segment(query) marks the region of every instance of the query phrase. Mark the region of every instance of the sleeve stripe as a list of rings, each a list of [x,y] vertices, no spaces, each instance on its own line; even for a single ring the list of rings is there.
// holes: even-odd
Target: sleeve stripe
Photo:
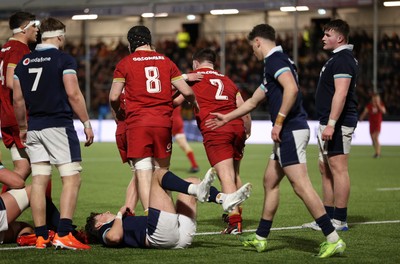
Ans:
[[[285,67],[280,69],[274,74],[274,78],[276,79],[283,73],[287,71],[290,71],[290,68],[289,67]]]
[[[172,77],[171,82],[172,82],[183,79],[184,80],[183,76],[178,76],[173,78]]]
[[[76,71],[72,69],[67,69],[63,71],[63,74],[76,74]]]
[[[125,78],[114,78],[113,81],[113,83],[125,83]]]
[[[334,75],[334,79],[343,78],[350,78],[351,80],[352,76],[349,74],[342,73],[340,74],[336,74]]]

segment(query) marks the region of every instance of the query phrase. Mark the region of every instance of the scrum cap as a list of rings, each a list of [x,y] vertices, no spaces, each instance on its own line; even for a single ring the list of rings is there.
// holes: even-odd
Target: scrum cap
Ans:
[[[145,45],[151,45],[151,35],[150,31],[147,27],[140,25],[132,27],[128,32],[127,37],[127,38],[130,44],[131,52],[134,52],[137,47]]]

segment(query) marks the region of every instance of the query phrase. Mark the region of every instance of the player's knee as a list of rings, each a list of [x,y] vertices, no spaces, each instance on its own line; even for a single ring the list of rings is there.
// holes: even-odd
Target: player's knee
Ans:
[[[51,175],[52,169],[51,165],[47,163],[35,163],[31,165],[32,169],[32,176],[41,175]]]
[[[140,159],[136,159],[133,163],[133,168],[136,170],[153,170],[153,166],[152,159],[151,157],[145,157],[147,158]],[[131,167],[132,169],[132,166]]]
[[[25,210],[29,205],[29,200],[28,195],[25,189],[13,189],[7,192],[12,196],[13,196],[16,201],[21,212]]]
[[[56,166],[59,171],[61,177],[68,176],[72,176],[78,174],[82,171],[82,168],[79,162],[70,162],[72,163],[68,163]]]

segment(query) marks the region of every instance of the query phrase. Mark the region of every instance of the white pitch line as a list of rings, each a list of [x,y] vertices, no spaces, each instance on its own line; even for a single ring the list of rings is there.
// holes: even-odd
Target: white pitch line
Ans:
[[[387,221],[380,221],[360,222],[350,223],[347,225],[351,226],[358,225],[379,224],[387,224],[400,223],[400,220],[389,220]],[[285,227],[271,228],[271,231],[292,230],[297,229],[303,229],[303,227],[301,226],[292,226],[290,227]],[[221,233],[222,232],[204,232],[200,233],[198,233],[194,234],[197,236],[212,235],[217,235]],[[257,229],[253,229],[249,230],[244,230],[241,232],[245,233],[250,232],[255,232],[256,230]]]
[[[30,249],[35,248],[35,246],[21,246],[16,247],[0,247],[0,251],[13,250],[17,250]]]
[[[398,188],[377,188],[377,191],[400,191],[400,187],[396,187]]]

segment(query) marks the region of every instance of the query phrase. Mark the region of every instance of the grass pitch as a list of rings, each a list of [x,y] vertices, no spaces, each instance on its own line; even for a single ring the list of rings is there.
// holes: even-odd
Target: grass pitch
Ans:
[[[339,233],[348,245],[345,255],[324,260],[317,259],[311,256],[317,253],[319,244],[325,240],[321,232],[298,228],[304,223],[312,220],[306,208],[294,193],[288,181],[284,179],[281,184],[281,194],[280,205],[273,224],[273,229],[268,239],[268,252],[257,253],[254,249],[243,247],[234,236],[217,234],[224,229],[224,224],[221,220],[222,209],[217,204],[198,204],[198,232],[191,247],[185,250],[121,249],[104,248],[100,245],[93,245],[91,250],[76,252],[51,248],[42,250],[30,249],[16,249],[16,244],[0,245],[0,263],[159,263],[315,263],[319,262],[340,263],[400,263],[400,254],[398,250],[400,239],[400,147],[383,147],[381,159],[372,159],[373,149],[369,146],[353,146],[349,164],[352,188],[348,213],[349,231]],[[116,147],[113,143],[96,143],[88,148],[83,148],[83,164],[82,183],[74,223],[79,226],[84,226],[86,218],[91,211],[117,211],[124,202],[125,190],[132,174],[127,165],[121,163]],[[262,180],[265,168],[272,146],[268,145],[247,145],[241,168],[242,182],[250,182],[254,185],[252,195],[243,205],[243,227],[245,232],[252,231],[257,228],[261,213],[264,198]],[[182,178],[194,175],[188,173],[189,164],[183,152],[175,146],[170,169]],[[317,146],[308,146],[308,167],[310,177],[317,191],[321,193],[321,182],[317,165]],[[202,177],[209,167],[202,143],[191,143],[201,169],[197,176]],[[57,171],[53,174],[53,201],[58,207],[61,184]],[[3,161],[8,168],[12,168],[8,151],[2,147]],[[31,213],[29,209],[18,219],[32,223]],[[136,209],[136,214],[143,214],[140,204]],[[214,184],[220,188],[218,181]]]

